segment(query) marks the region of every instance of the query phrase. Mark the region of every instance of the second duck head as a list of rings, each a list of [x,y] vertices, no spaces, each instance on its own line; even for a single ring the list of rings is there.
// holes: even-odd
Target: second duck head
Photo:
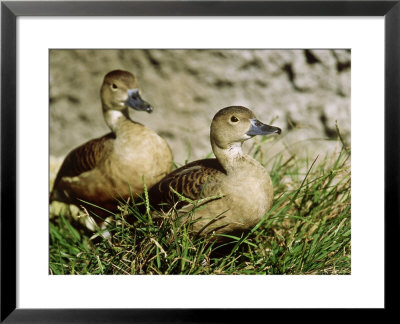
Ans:
[[[281,134],[281,129],[274,126],[267,125],[257,120],[254,114],[250,109],[240,106],[231,106],[220,110],[214,117],[210,129],[210,136],[214,145],[221,149],[228,149],[233,146],[240,146],[245,141],[257,135],[277,134]]]
[[[139,111],[146,111],[150,114],[153,109],[150,104],[141,98],[138,83],[136,77],[129,72],[121,70],[115,70],[110,72],[105,77],[101,89],[101,98],[103,107],[103,111],[113,110],[118,111],[127,111],[128,106],[129,107]]]

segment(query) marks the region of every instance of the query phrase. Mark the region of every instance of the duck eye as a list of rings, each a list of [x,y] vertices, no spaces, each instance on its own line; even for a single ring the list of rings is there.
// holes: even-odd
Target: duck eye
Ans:
[[[118,88],[116,84],[114,82],[112,85],[112,89],[117,89]]]
[[[239,121],[237,117],[233,116],[231,118],[231,122],[238,122]]]

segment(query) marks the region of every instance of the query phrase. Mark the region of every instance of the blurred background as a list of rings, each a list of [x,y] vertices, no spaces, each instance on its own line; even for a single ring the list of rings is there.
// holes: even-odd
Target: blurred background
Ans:
[[[283,133],[272,140],[267,148],[270,155],[284,152],[313,158],[330,153],[338,148],[336,124],[346,145],[350,145],[350,129],[351,59],[350,50],[218,50],[50,50],[50,106],[50,171],[54,174],[68,152],[80,144],[109,132],[101,113],[100,88],[105,74],[114,69],[129,70],[138,78],[143,98],[154,106],[153,114],[131,110],[131,119],[142,123],[165,138],[172,148],[175,162],[180,165],[190,161],[206,157],[211,151],[209,139],[209,129],[212,118],[219,109],[232,105],[241,105],[252,109],[260,121],[280,127]],[[244,150],[249,149],[252,143],[246,143]]]

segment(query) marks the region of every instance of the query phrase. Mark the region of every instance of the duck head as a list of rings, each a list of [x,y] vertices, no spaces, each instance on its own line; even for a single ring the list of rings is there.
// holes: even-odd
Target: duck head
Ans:
[[[257,120],[253,112],[248,108],[240,106],[230,106],[222,109],[215,115],[211,124],[210,135],[212,142],[220,148],[223,149],[228,149],[233,146],[240,146],[245,141],[257,135],[279,134],[281,133],[281,129],[277,127],[265,124]]]
[[[137,80],[134,75],[129,72],[120,70],[116,70],[109,72],[105,77],[101,89],[101,97],[104,111],[114,110],[119,111],[124,111],[129,107],[139,111],[146,111],[150,114],[153,109],[151,105],[142,99],[140,95]]]

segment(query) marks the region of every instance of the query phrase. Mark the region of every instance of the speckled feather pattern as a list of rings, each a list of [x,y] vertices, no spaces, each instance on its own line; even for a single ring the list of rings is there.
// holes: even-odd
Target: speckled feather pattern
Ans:
[[[151,199],[151,203],[156,206],[164,202],[160,209],[166,210],[178,201],[176,196],[173,191],[170,190],[170,186],[177,192],[190,199],[194,200],[206,197],[215,185],[217,179],[226,175],[225,171],[220,164],[217,159],[207,159],[190,163],[172,172],[149,190],[149,196]],[[182,206],[182,203],[178,205],[178,207]]]
[[[91,140],[85,143],[73,150],[67,155],[62,164],[59,170],[56,178],[54,182],[54,187],[57,187],[59,182],[62,177],[74,177],[78,176],[83,173],[91,170],[95,168],[102,156],[109,154],[112,145],[109,145],[111,141],[115,139],[115,136],[112,132],[106,135],[96,139]]]

